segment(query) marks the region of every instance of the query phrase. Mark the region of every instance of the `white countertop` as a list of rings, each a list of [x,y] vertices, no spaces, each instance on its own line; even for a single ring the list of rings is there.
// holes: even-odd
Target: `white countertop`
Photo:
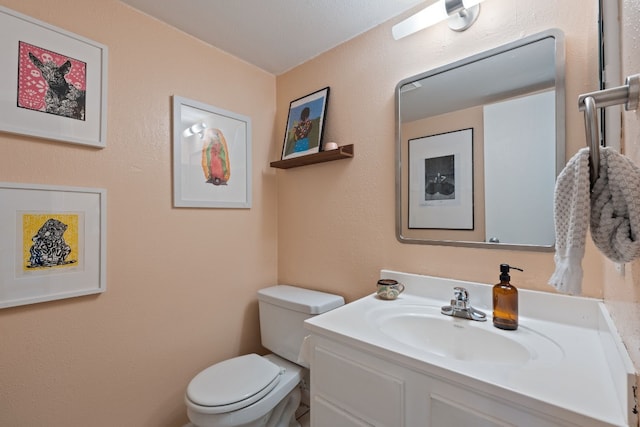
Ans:
[[[559,408],[587,416],[615,426],[628,426],[633,405],[632,386],[636,377],[633,366],[604,305],[600,300],[524,290],[519,290],[519,328],[515,331],[505,331],[494,328],[491,321],[492,303],[491,285],[382,270],[380,277],[398,280],[407,288],[395,301],[380,300],[373,294],[324,314],[305,321],[305,327],[310,331],[378,355],[420,372],[457,382],[499,398],[508,395],[509,400],[549,413]],[[471,306],[487,313],[488,321],[480,322],[455,318],[456,322],[474,322],[473,327],[488,329],[493,333],[506,334],[511,339],[526,343],[531,336],[544,337],[558,347],[526,363],[506,364],[461,360],[441,356],[390,338],[380,331],[370,313],[393,311],[392,306],[400,310],[418,306],[438,308],[449,304],[455,285],[468,289]]]

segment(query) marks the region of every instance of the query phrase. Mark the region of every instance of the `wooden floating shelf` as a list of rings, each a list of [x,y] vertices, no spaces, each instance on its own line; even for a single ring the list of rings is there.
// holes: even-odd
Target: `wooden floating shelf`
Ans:
[[[341,146],[336,149],[327,151],[323,151],[316,153],[293,158],[271,162],[270,166],[275,168],[286,169],[298,167],[313,164],[331,161],[348,158],[352,158],[354,155],[354,144]]]

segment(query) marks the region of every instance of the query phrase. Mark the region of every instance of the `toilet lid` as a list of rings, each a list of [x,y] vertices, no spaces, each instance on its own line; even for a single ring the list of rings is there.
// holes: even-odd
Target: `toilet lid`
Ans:
[[[191,402],[201,406],[214,407],[224,407],[224,412],[239,409],[247,406],[260,399],[278,384],[280,378],[281,368],[268,360],[256,354],[250,354],[226,360],[222,362],[215,364],[204,370],[194,377],[187,388],[187,396]]]

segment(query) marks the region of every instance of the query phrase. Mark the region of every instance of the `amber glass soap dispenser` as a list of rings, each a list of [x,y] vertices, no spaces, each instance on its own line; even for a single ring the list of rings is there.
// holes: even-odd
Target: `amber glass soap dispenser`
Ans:
[[[523,272],[522,269],[505,264],[500,264],[500,282],[493,287],[493,323],[495,327],[507,330],[516,330],[518,326],[518,291],[510,282],[510,277],[509,273],[510,269],[515,269]]]

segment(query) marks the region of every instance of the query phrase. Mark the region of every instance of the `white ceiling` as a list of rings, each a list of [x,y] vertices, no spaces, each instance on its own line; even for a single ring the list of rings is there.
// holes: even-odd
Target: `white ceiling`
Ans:
[[[426,0],[120,0],[143,12],[273,74],[278,75],[355,37],[421,3],[434,3]]]

